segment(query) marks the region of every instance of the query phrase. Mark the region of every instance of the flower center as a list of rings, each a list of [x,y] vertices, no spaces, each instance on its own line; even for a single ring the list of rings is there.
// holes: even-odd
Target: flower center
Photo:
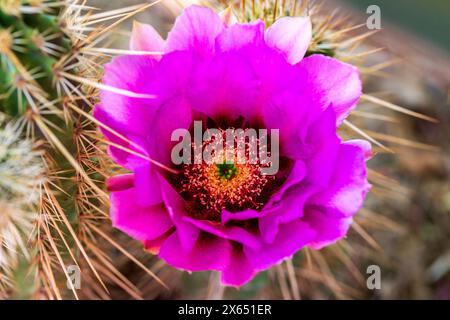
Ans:
[[[264,205],[266,196],[264,192],[269,181],[273,180],[274,176],[261,174],[261,170],[265,165],[253,158],[249,157],[250,144],[255,142],[246,141],[245,156],[242,160],[242,150],[235,149],[226,158],[224,150],[213,154],[210,162],[203,161],[192,164],[183,165],[181,181],[180,187],[182,196],[187,200],[191,207],[189,211],[194,218],[219,221],[222,210],[227,210],[231,212],[236,212],[245,209],[259,209]],[[203,149],[207,146],[208,142],[203,144]],[[258,139],[256,143],[259,144]]]
[[[221,164],[216,164],[217,174],[222,178],[228,180],[232,179],[237,173],[237,169],[236,165],[232,163],[228,163],[225,161]]]
[[[202,210],[200,215],[204,218],[214,220],[219,217],[222,210],[236,211],[240,209],[249,208],[258,209],[264,204],[260,197],[266,184],[272,177],[260,174],[260,165],[220,163],[220,164],[201,164],[185,165],[183,172],[184,177],[182,185],[182,194],[186,195],[197,203]]]

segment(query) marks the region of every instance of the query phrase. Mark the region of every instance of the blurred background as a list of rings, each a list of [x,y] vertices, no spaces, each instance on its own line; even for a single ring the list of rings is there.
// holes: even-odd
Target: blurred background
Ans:
[[[387,74],[380,77],[373,77],[366,82],[364,92],[377,93],[386,100],[415,111],[435,117],[440,123],[427,122],[413,117],[397,116],[397,122],[385,127],[372,130],[408,140],[387,139],[387,144],[395,149],[396,155],[379,155],[370,162],[371,168],[397,181],[398,186],[384,195],[372,194],[366,207],[387,216],[400,225],[402,229],[401,233],[371,232],[373,236],[383,249],[379,257],[372,257],[372,263],[380,265],[383,274],[382,290],[365,296],[386,299],[450,299],[450,185],[449,181],[450,165],[450,38],[448,32],[450,28],[450,0],[399,0],[393,1],[345,0],[343,10],[347,10],[355,19],[365,20],[367,7],[374,4],[380,6],[382,30],[366,41],[372,45],[385,48],[378,59],[399,59],[394,65],[382,71]],[[380,124],[368,123],[366,127],[377,128]]]
[[[374,104],[361,101],[358,111],[349,119],[396,153],[381,152],[369,162],[371,181],[374,186],[365,207],[358,216],[358,224],[361,228],[351,230],[346,240],[325,250],[311,262],[304,251],[294,258],[296,270],[276,268],[261,274],[241,290],[217,287],[214,274],[204,273],[189,274],[176,271],[157,262],[159,275],[171,288],[166,290],[150,281],[140,284],[146,298],[164,299],[199,298],[277,299],[296,298],[322,299],[327,298],[402,299],[450,299],[450,57],[450,1],[446,0],[353,0],[337,1],[323,1],[323,10],[331,12],[336,9],[353,24],[365,23],[368,17],[366,10],[369,5],[377,4],[381,10],[381,31],[364,40],[366,48],[384,48],[369,57],[366,62],[371,68],[363,69],[364,92],[412,110],[439,119],[436,123],[408,116]],[[182,7],[195,1],[166,1],[135,17],[138,21],[153,24],[164,37]],[[368,290],[366,284],[368,265],[381,266],[381,290]],[[104,10],[143,2],[139,0],[109,1],[96,0],[94,4]],[[286,277],[282,274],[291,271],[298,282],[300,295],[286,293]],[[126,47],[131,25],[129,21],[117,35],[117,47]],[[127,269],[131,279],[138,280],[140,276],[135,267],[128,263],[121,269]],[[310,263],[318,264],[321,274],[310,271]],[[111,290],[113,297],[122,298],[120,291]],[[146,258],[148,263],[155,263],[154,258]],[[369,31],[363,28],[355,34]]]

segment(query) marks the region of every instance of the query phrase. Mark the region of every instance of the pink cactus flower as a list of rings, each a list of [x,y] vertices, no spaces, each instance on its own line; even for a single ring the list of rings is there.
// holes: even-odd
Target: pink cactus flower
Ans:
[[[372,152],[369,143],[362,140],[341,141],[336,129],[356,105],[361,95],[361,83],[357,68],[321,54],[304,57],[311,39],[311,23],[308,17],[283,17],[266,29],[262,20],[246,23],[226,23],[213,11],[205,7],[193,6],[183,10],[165,41],[150,25],[135,24],[130,43],[131,50],[150,52],[154,54],[119,56],[107,65],[103,81],[105,85],[118,88],[120,92],[105,90],[101,93],[101,103],[95,107],[95,117],[111,129],[102,131],[111,143],[109,150],[112,159],[132,173],[111,178],[107,184],[111,193],[111,218],[114,226],[143,243],[146,248],[174,267],[189,271],[215,270],[221,272],[221,280],[224,285],[240,286],[248,282],[258,273],[290,257],[304,247],[319,249],[345,236],[355,214],[361,207],[370,186],[366,177],[366,161]],[[170,137],[176,129],[192,130],[194,121],[201,121],[206,127],[233,128],[279,129],[279,172],[269,179],[258,172],[258,164],[229,165],[224,175],[219,164],[175,165],[170,156],[175,143]]]

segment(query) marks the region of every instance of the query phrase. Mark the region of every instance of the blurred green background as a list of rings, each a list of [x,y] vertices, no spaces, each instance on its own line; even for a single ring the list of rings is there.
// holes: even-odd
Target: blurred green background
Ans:
[[[411,32],[428,40],[450,53],[450,0],[343,0],[347,3],[356,8],[365,12],[366,8],[370,5],[377,5],[381,8],[382,25],[383,27],[383,21],[403,27]]]

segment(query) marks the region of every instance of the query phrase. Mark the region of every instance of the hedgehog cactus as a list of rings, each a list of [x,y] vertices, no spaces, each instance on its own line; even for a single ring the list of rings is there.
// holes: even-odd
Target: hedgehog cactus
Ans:
[[[1,1],[0,12],[0,52],[1,56],[0,71],[0,111],[27,127],[25,135],[38,141],[47,141],[40,146],[44,156],[47,180],[40,184],[39,214],[34,223],[35,235],[28,244],[36,250],[36,256],[31,267],[37,273],[39,281],[37,287],[51,288],[49,297],[63,297],[55,285],[44,280],[58,281],[59,276],[52,271],[53,259],[59,263],[59,271],[65,272],[67,257],[75,259],[77,254],[72,252],[72,243],[76,242],[80,220],[77,211],[77,204],[73,200],[85,185],[78,175],[79,171],[88,177],[82,162],[79,139],[75,132],[81,125],[81,120],[66,108],[69,102],[81,108],[85,108],[85,101],[82,106],[79,99],[85,96],[72,84],[62,84],[66,81],[58,72],[58,68],[67,67],[68,63],[73,63],[75,46],[68,28],[67,19],[76,17],[75,2],[62,3],[55,1],[7,1]],[[77,74],[81,69],[72,68],[68,73]],[[60,249],[65,244],[65,250]],[[55,135],[54,130],[60,131]]]
[[[40,10],[42,4],[37,1],[7,1],[0,10],[0,50],[2,57],[0,80],[1,85],[0,89],[3,94],[7,95],[2,105],[3,111],[10,115],[15,116],[25,114],[30,106],[30,102],[27,101],[27,94],[40,94],[47,99],[56,99],[58,95],[55,86],[54,69],[60,57],[70,51],[70,40],[61,29],[60,22],[58,18],[59,9]]]
[[[20,138],[17,130],[12,123],[5,126],[0,118],[0,240],[0,299],[3,292],[11,291],[14,281],[17,285],[24,285],[26,278],[20,272],[20,263],[29,264],[33,253],[29,249],[27,245],[32,229],[37,217],[36,210],[36,205],[39,198],[39,186],[43,178],[44,169],[40,153],[34,149],[32,141]]]
[[[98,145],[98,136],[90,114],[101,69],[96,65],[109,53],[106,48],[94,47],[103,43],[113,28],[122,21],[153,4],[144,4],[107,12],[93,13],[84,1],[72,0],[63,1],[43,0],[0,0],[0,112],[16,123],[14,135],[32,139],[37,145],[38,152],[42,154],[45,169],[43,181],[28,177],[37,185],[39,198],[35,207],[37,215],[33,222],[33,234],[24,241],[34,254],[26,268],[34,280],[33,288],[20,288],[20,281],[9,278],[9,287],[15,288],[11,293],[20,296],[29,291],[28,297],[65,298],[71,290],[74,296],[78,295],[71,282],[65,282],[69,278],[68,267],[72,265],[83,270],[83,275],[92,275],[100,286],[94,288],[95,292],[106,292],[105,277],[129,291],[130,285],[118,281],[120,273],[107,261],[97,245],[96,233],[107,237],[98,224],[106,218],[101,208],[107,206],[107,196],[101,186],[105,175],[102,170],[103,148]],[[17,207],[13,199],[13,205],[3,209],[3,220],[20,214],[21,206]],[[26,159],[16,159],[22,173],[26,175],[29,164]],[[107,27],[99,26],[103,21],[114,22]],[[2,278],[6,278],[5,273],[1,272]]]

